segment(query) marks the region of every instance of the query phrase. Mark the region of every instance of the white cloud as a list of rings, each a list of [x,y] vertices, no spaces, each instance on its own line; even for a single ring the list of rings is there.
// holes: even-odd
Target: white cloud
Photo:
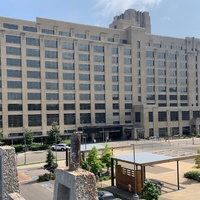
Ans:
[[[103,17],[107,17],[121,14],[121,13],[130,8],[142,10],[144,10],[148,7],[152,7],[159,4],[162,0],[97,0],[97,4],[96,4],[95,8],[99,10],[99,15],[100,13]]]

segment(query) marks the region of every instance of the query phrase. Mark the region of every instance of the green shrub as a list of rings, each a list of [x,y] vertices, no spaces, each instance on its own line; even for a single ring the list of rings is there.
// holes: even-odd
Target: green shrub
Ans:
[[[33,143],[29,148],[29,150],[34,151],[42,150],[46,150],[50,147],[46,144],[36,143]]]
[[[11,146],[15,148],[16,153],[23,152],[24,150],[24,149],[22,144],[17,144],[19,145],[13,145]]]
[[[51,180],[51,174],[46,173],[44,174],[39,176],[37,180],[38,182],[42,182]],[[55,178],[55,177],[54,176],[54,178]]]
[[[189,171],[185,173],[184,176],[186,178],[198,181],[200,182],[200,178],[199,180],[200,175],[200,171]]]

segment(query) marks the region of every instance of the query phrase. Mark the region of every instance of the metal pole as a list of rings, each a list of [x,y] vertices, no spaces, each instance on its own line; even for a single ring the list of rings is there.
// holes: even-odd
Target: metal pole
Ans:
[[[177,159],[177,179],[178,191],[180,189],[179,178],[179,161]]]
[[[24,132],[24,164],[26,164],[26,136]]]
[[[12,126],[11,133],[11,140],[13,146],[13,124],[10,125]]]
[[[135,155],[135,144],[133,144],[133,155],[134,169],[134,177],[135,175],[134,184],[134,188],[135,192],[134,190],[133,200],[139,200],[139,196],[137,194],[137,184],[136,186],[137,182],[136,178],[137,176],[136,171],[136,167],[135,160],[136,162]]]

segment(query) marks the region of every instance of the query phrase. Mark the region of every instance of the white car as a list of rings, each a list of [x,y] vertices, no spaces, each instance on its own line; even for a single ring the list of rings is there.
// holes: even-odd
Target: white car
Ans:
[[[59,144],[51,146],[51,148],[53,151],[57,150],[58,151],[62,151],[66,150],[67,146],[66,144]]]

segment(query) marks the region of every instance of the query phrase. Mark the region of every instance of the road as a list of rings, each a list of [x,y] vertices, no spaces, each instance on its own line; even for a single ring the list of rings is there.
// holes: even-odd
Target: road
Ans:
[[[149,140],[131,141],[109,142],[108,145],[112,147],[127,146],[131,144],[137,144],[136,149],[137,151],[141,151],[150,150],[152,151],[157,149],[164,148],[184,150],[196,152],[197,147],[200,147],[200,138],[195,138],[194,141],[192,137],[188,139],[179,139],[166,141],[164,140],[160,141],[154,140]],[[17,165],[23,165],[24,163],[28,164],[41,162],[45,163],[47,151],[36,151],[34,152],[29,152],[23,153],[16,155]],[[57,160],[64,160],[66,155],[65,152],[59,151],[57,153],[54,151],[55,158],[57,154]],[[103,145],[106,143],[99,143]]]

